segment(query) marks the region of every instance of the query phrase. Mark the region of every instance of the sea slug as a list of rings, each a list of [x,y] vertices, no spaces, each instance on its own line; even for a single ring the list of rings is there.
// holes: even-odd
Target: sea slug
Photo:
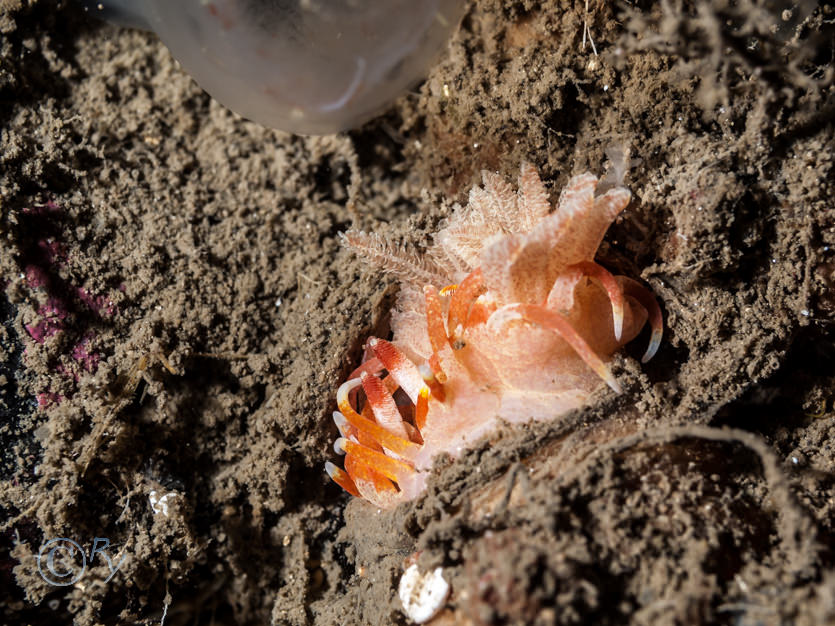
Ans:
[[[424,256],[409,255],[372,234],[350,231],[344,236],[346,243],[402,281],[392,319],[393,340],[371,337],[367,342],[368,358],[338,390],[334,419],[342,436],[334,443],[336,451],[345,455],[344,470],[328,462],[325,470],[344,489],[385,509],[414,498],[423,491],[433,456],[444,451],[454,456],[497,425],[497,421],[549,420],[583,404],[602,379],[617,393],[621,388],[605,363],[613,354],[637,335],[648,319],[653,333],[643,361],[650,359],[659,347],[662,331],[661,311],[652,293],[632,279],[613,275],[593,260],[608,226],[629,203],[632,193],[618,182],[602,193],[597,177],[587,172],[570,179],[553,213],[545,187],[533,166],[526,164],[521,167],[517,192],[496,173],[483,173],[483,187],[472,188],[467,207],[457,207]]]

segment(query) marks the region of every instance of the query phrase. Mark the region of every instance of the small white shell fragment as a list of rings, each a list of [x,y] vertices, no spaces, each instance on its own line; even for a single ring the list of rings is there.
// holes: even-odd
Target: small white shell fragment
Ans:
[[[166,517],[168,517],[168,502],[169,498],[175,497],[178,493],[171,492],[161,496],[158,496],[156,489],[149,492],[149,500],[154,514],[162,514]]]
[[[441,567],[437,567],[431,572],[421,573],[416,564],[412,564],[405,571],[400,581],[398,593],[402,604],[404,613],[416,624],[422,624],[434,617],[443,606],[450,590],[450,585],[443,577],[443,571]]]

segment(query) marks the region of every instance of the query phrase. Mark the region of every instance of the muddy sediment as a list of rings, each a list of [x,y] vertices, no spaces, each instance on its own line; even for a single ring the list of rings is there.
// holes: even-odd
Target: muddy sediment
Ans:
[[[835,314],[833,11],[829,5],[744,2],[640,3],[474,1],[444,56],[423,84],[363,128],[334,137],[298,137],[259,127],[222,108],[197,87],[153,35],[90,21],[72,2],[0,2],[0,356],[1,611],[4,623],[164,623],[405,624],[395,590],[406,559],[418,552],[422,567],[441,565],[454,590],[440,621],[465,624],[696,623],[821,623],[835,618],[833,538]],[[457,460],[439,459],[425,497],[387,513],[351,498],[328,480],[322,465],[333,456],[335,390],[359,360],[366,336],[385,333],[395,286],[340,246],[339,233],[354,225],[420,249],[485,168],[515,178],[522,160],[535,164],[555,197],[572,173],[603,170],[609,147],[629,147],[632,159],[626,181],[635,199],[607,234],[597,260],[650,286],[664,309],[665,339],[656,358],[642,366],[643,334],[612,363],[625,394],[595,393],[589,407],[551,423],[501,429]],[[51,586],[37,571],[36,555],[46,540],[70,537],[88,549],[96,537],[109,539],[112,558],[128,555],[113,578],[103,557],[92,560],[77,585]]]

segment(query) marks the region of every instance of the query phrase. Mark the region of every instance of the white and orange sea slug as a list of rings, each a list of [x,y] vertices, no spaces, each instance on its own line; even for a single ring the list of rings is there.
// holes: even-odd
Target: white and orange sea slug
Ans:
[[[345,236],[346,243],[402,281],[392,320],[392,341],[371,337],[366,344],[368,358],[338,390],[334,418],[341,435],[334,448],[345,455],[344,470],[328,462],[325,467],[333,480],[351,493],[387,509],[422,493],[433,457],[442,451],[455,456],[501,421],[551,420],[582,404],[603,379],[616,393],[621,389],[605,363],[613,353],[636,336],[649,318],[653,334],[644,361],[652,357],[660,344],[662,329],[661,311],[651,292],[631,279],[611,274],[593,260],[607,228],[630,201],[631,193],[619,184],[596,196],[599,180],[589,172],[572,178],[552,213],[546,190],[533,166],[522,165],[517,192],[496,174],[485,173],[483,187],[471,189],[467,207],[457,207],[424,256],[405,254],[376,236],[350,230]]]

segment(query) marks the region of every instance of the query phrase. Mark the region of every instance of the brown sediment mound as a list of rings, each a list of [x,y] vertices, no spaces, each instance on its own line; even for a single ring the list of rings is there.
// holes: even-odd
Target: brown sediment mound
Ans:
[[[420,550],[422,566],[443,565],[454,590],[444,619],[478,624],[569,623],[816,623],[835,618],[833,560],[833,296],[833,16],[831,6],[749,2],[632,3],[492,1],[473,2],[449,51],[417,93],[404,96],[386,117],[339,137],[302,138],[260,128],[221,108],[197,88],[152,35],[89,22],[74,3],[0,3],[0,259],[5,295],[0,298],[0,405],[3,621],[69,623],[188,623],[371,624],[403,622],[395,590],[406,558]],[[612,270],[649,283],[665,309],[666,337],[657,359],[640,366],[641,340],[613,364],[626,393],[616,398],[602,390],[589,408],[552,424],[503,429],[457,462],[439,460],[427,497],[388,513],[342,495],[321,470],[332,454],[334,394],[370,333],[384,334],[393,291],[339,245],[338,233],[352,225],[386,233],[418,247],[486,167],[513,178],[522,159],[532,162],[558,190],[573,172],[602,170],[605,149],[628,144],[635,160],[626,180],[636,200],[608,233],[598,260]],[[41,545],[55,537],[73,538],[88,550],[95,537],[110,538],[110,556],[128,555],[112,580],[103,558],[94,559],[77,585],[56,588],[39,576],[35,558]]]

